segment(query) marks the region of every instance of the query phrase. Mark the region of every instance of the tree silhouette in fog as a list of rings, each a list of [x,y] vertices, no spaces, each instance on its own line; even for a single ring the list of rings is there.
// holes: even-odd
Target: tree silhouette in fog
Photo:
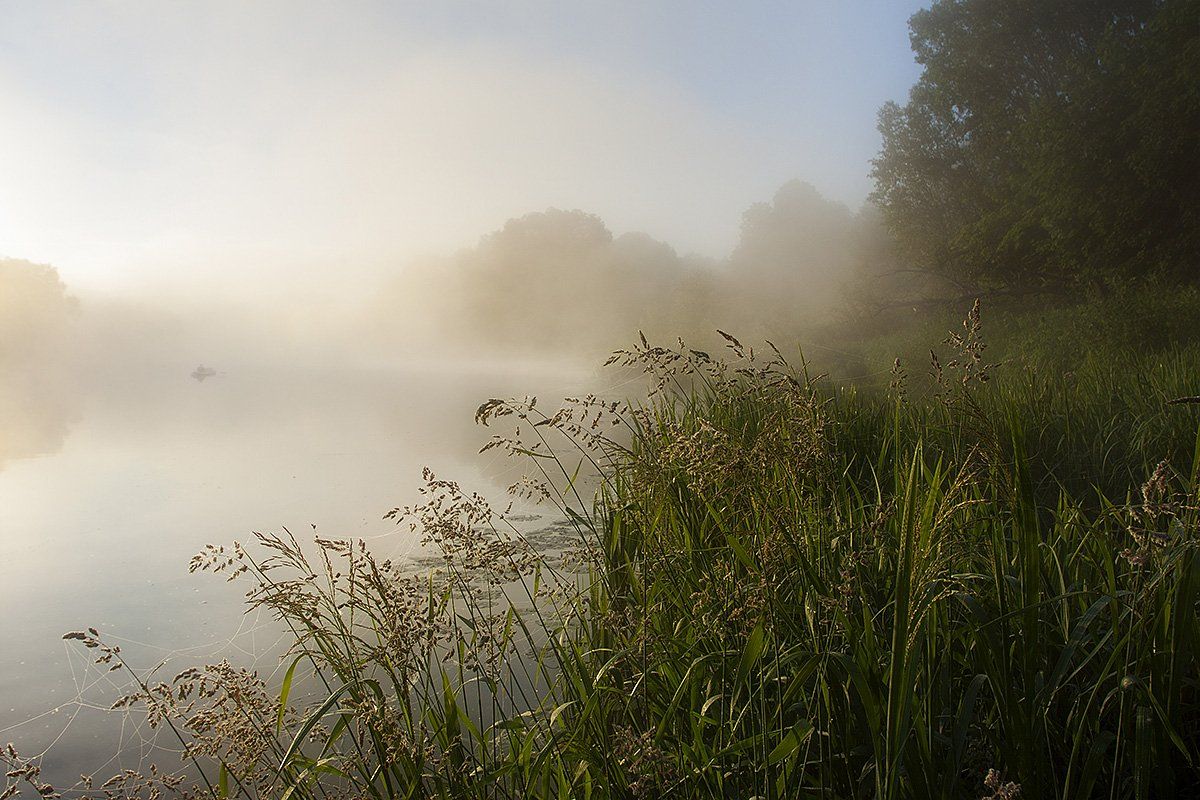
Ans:
[[[64,381],[70,381],[69,350],[72,323],[78,307],[53,267],[16,259],[0,259],[0,469],[7,460],[52,452],[61,446],[76,411],[76,393],[61,391]]]

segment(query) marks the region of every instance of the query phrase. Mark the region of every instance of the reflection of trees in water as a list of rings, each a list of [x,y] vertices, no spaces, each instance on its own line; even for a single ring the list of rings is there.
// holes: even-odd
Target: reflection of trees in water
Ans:
[[[16,259],[0,259],[0,469],[7,461],[54,452],[60,448],[80,408],[70,363],[70,341],[77,304],[67,291],[54,268]]]
[[[77,419],[79,410],[73,394],[62,395],[53,390],[42,389],[35,386],[9,386],[7,374],[0,388],[0,470],[11,460],[54,453],[61,448],[72,423]]]

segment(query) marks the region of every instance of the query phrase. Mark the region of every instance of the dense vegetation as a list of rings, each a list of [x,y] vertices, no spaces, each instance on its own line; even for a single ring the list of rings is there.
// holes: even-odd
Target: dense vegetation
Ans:
[[[913,48],[924,71],[904,107],[890,102],[879,115],[884,148],[875,163],[876,197],[913,266],[930,270],[976,289],[1069,292],[1083,287],[1118,288],[1131,279],[1155,274],[1191,279],[1200,260],[1200,202],[1194,189],[1200,179],[1200,7],[1196,0],[1091,0],[999,2],[940,0],[911,19]]]
[[[878,317],[824,336],[818,358],[835,380],[769,346],[755,352],[727,334],[728,356],[642,343],[613,357],[618,368],[645,371],[652,390],[638,403],[588,396],[545,411],[533,399],[487,401],[477,420],[517,424],[488,445],[530,460],[533,475],[512,490],[560,509],[566,548],[452,483],[427,474],[427,503],[396,511],[440,558],[428,574],[374,559],[362,542],[318,539],[312,548],[285,533],[199,554],[192,566],[250,581],[250,604],[271,610],[294,635],[293,657],[279,686],[227,663],[186,670],[166,682],[130,664],[93,629],[68,634],[133,682],[118,706],[142,710],[183,748],[188,777],[125,771],[94,792],[112,797],[160,793],[246,798],[583,797],[1061,798],[1158,798],[1200,796],[1200,295],[1192,285],[1199,254],[1200,8],[1194,0],[1107,0],[1101,3],[940,0],[912,19],[913,43],[925,72],[906,105],[884,108],[876,198],[912,269],[938,274],[965,293],[1058,295],[1054,303],[1000,307],[985,330],[978,302],[954,329],[926,304],[918,321]],[[649,240],[615,240],[594,218],[545,214],[512,226],[464,257],[470,275],[502,272],[536,240],[570,241],[582,264],[618,265],[623,276],[652,261],[674,276],[680,259]],[[775,266],[789,205],[813,205],[805,190],[794,187],[754,213],[737,257]],[[24,784],[51,796],[34,763],[8,749],[8,796]],[[872,239],[859,245],[891,265],[889,248]]]
[[[380,298],[381,327],[396,337],[426,335],[428,329],[476,354],[486,348],[577,354],[595,359],[639,329],[654,337],[699,339],[716,327],[789,341],[810,336],[812,326],[833,318],[935,304],[957,308],[977,297],[1054,297],[1069,301],[1122,292],[1146,280],[1194,284],[1200,247],[1200,0],[938,0],[910,20],[912,48],[923,71],[904,103],[887,103],[878,114],[882,148],[873,163],[874,193],[857,212],[825,198],[812,185],[789,180],[770,199],[745,209],[738,241],[724,258],[684,254],[646,233],[614,234],[595,214],[551,209],[521,216],[450,257],[420,263]],[[568,314],[583,296],[591,313]]]
[[[521,434],[492,440],[533,464],[536,478],[514,488],[560,506],[573,544],[570,563],[476,496],[429,475],[425,505],[398,511],[444,559],[426,576],[379,562],[357,541],[318,540],[315,553],[285,534],[200,554],[193,565],[250,579],[250,602],[273,610],[295,634],[295,659],[280,686],[223,663],[153,683],[92,631],[70,634],[134,680],[127,704],[180,738],[217,795],[235,797],[746,797],[1005,798],[1176,797],[1200,792],[1200,500],[1197,482],[1197,406],[1189,402],[1200,370],[1200,296],[1176,296],[1174,314],[1158,328],[1114,316],[1104,301],[1068,310],[1009,312],[988,350],[978,308],[924,361],[900,363],[874,386],[846,387],[729,339],[728,358],[642,344],[615,357],[653,378],[651,399],[633,406],[588,397],[545,412],[534,400],[487,402],[480,422],[514,421]],[[159,773],[124,773],[108,789],[123,797],[177,780]],[[580,462],[599,471],[597,501],[589,502]],[[1016,344],[1022,354],[995,367],[989,356]],[[1126,303],[1151,315],[1158,292]],[[11,756],[20,778],[37,768]]]

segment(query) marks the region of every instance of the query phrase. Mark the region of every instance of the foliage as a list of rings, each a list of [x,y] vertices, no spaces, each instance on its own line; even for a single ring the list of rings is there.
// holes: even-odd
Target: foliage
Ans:
[[[940,0],[911,19],[913,50],[925,70],[904,106],[889,102],[879,114],[884,146],[875,163],[876,199],[911,258],[919,265],[974,287],[1058,291],[1082,285],[1105,288],[1150,273],[1192,278],[1200,249],[1197,200],[1192,189],[1200,175],[1200,93],[1193,78],[1200,67],[1200,6],[1193,0],[1107,0],[1096,2]]]
[[[530,459],[538,479],[516,487],[558,505],[578,539],[569,570],[480,498],[427,473],[426,503],[394,511],[442,555],[440,568],[420,577],[375,559],[359,542],[320,540],[307,549],[288,534],[258,536],[251,547],[208,548],[193,564],[250,582],[250,603],[274,611],[295,636],[282,686],[220,663],[155,683],[92,630],[68,634],[134,680],[125,704],[173,731],[208,782],[187,790],[179,775],[122,775],[109,797],[150,792],[229,797],[588,797],[1092,798],[1186,797],[1200,789],[1200,502],[1196,405],[1165,402],[1194,392],[1200,352],[1195,341],[1165,343],[1159,356],[1139,359],[1115,345],[1106,363],[1083,362],[1068,385],[1052,363],[994,364],[978,305],[936,351],[924,386],[899,363],[886,390],[835,387],[770,348],[759,353],[728,335],[729,357],[642,343],[612,358],[653,378],[649,399],[634,406],[587,396],[543,411],[534,399],[485,402],[478,414],[481,423],[513,422],[517,431],[488,444]],[[13,779],[39,781],[37,767],[12,753]],[[583,463],[596,471],[596,503],[587,503]]]

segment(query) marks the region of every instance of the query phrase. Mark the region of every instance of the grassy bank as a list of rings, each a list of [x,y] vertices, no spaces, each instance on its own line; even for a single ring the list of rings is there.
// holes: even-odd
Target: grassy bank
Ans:
[[[1162,798],[1200,794],[1200,539],[1197,477],[1199,405],[1167,402],[1200,393],[1200,302],[1183,292],[1157,308],[1149,295],[1055,311],[1013,310],[981,322],[977,309],[952,329],[837,342],[852,358],[837,367],[873,376],[849,387],[767,348],[751,350],[730,337],[724,356],[641,344],[614,359],[650,375],[655,390],[638,405],[584,398],[545,411],[533,401],[491,401],[480,408],[480,422],[515,426],[491,444],[531,461],[533,479],[514,489],[558,506],[578,536],[568,562],[539,550],[484,500],[429,474],[424,505],[394,512],[446,557],[434,574],[412,577],[353,542],[321,541],[309,551],[284,534],[202,553],[192,565],[249,580],[251,603],[272,609],[295,634],[295,656],[279,685],[224,664],[200,668],[159,683],[130,667],[92,630],[70,634],[134,680],[127,704],[187,745],[200,792],[232,797],[573,797]],[[114,787],[129,794],[165,786],[163,774],[128,774]],[[20,775],[37,783],[36,768],[9,754]]]

